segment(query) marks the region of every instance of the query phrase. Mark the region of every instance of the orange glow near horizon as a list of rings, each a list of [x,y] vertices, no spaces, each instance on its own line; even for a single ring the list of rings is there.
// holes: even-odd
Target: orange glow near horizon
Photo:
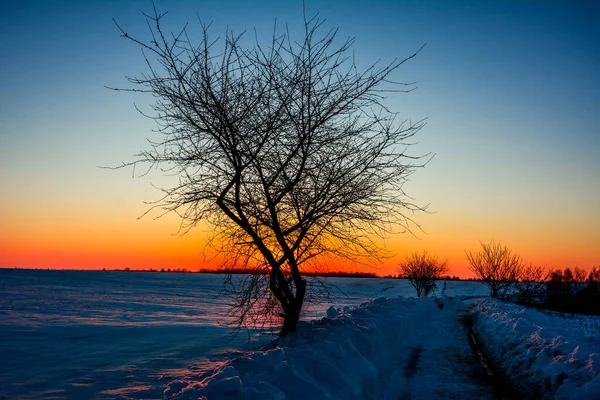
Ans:
[[[211,231],[204,226],[198,226],[183,236],[177,233],[179,221],[175,215],[169,215],[155,220],[151,217],[136,219],[143,211],[142,207],[119,208],[115,211],[112,204],[96,207],[97,217],[90,218],[82,212],[72,211],[68,219],[61,217],[57,206],[54,214],[29,209],[26,205],[14,203],[0,221],[0,267],[7,268],[96,269],[185,269],[193,271],[218,267],[219,262],[203,256],[204,244]],[[465,250],[479,250],[479,241],[499,240],[528,262],[552,269],[578,266],[589,271],[592,267],[600,265],[600,250],[597,240],[599,236],[598,226],[592,223],[584,224],[563,225],[564,231],[553,230],[551,224],[542,220],[526,225],[518,225],[494,216],[462,214],[454,210],[441,210],[436,214],[421,214],[416,217],[426,232],[398,234],[379,242],[390,256],[377,265],[368,266],[347,264],[343,262],[323,260],[320,264],[326,271],[367,272],[381,276],[397,274],[397,265],[406,255],[414,251],[426,251],[448,260],[449,274],[464,278],[473,277],[465,256]]]
[[[185,235],[177,235],[175,220],[167,217],[167,221],[140,220],[118,229],[99,226],[80,231],[78,223],[53,230],[51,226],[41,227],[33,240],[26,233],[7,236],[4,230],[0,236],[0,266],[5,268],[80,269],[108,270],[129,268],[133,270],[152,269],[185,269],[191,271],[216,268],[221,264],[216,260],[211,260],[202,253],[207,229],[198,228]],[[479,237],[466,231],[461,235],[453,235],[451,230],[437,224],[426,234],[421,234],[418,238],[407,234],[397,235],[381,244],[391,256],[382,260],[380,264],[370,266],[347,264],[338,260],[328,262],[323,259],[318,270],[332,272],[337,271],[374,273],[380,276],[397,275],[397,266],[407,253],[425,250],[449,262],[449,275],[464,278],[473,277],[465,256],[465,250],[479,251]],[[480,239],[486,241],[493,239],[500,240],[526,261],[552,269],[578,266],[588,271],[599,264],[600,254],[591,236],[564,246],[564,239],[557,235],[546,234],[542,240],[526,240],[530,233],[522,230],[520,236],[513,236],[512,240],[504,240],[493,237]]]
[[[178,234],[179,220],[173,214],[155,220],[150,216],[137,219],[144,211],[144,204],[131,202],[124,205],[118,202],[96,203],[86,208],[77,204],[46,201],[46,208],[35,207],[33,200],[4,200],[3,212],[0,217],[0,268],[102,269],[185,269],[193,271],[217,267],[220,263],[208,260],[203,254],[205,242],[211,230],[204,226],[198,226],[185,235]],[[532,214],[527,220],[521,215],[489,214],[437,204],[437,213],[431,214],[422,213],[414,217],[426,232],[397,234],[379,243],[391,255],[376,266],[352,265],[339,262],[320,262],[329,271],[368,272],[382,276],[395,274],[398,263],[410,252],[426,250],[448,261],[449,274],[465,278],[472,277],[465,255],[465,250],[478,251],[480,241],[498,240],[520,255],[527,262],[553,269],[577,266],[589,271],[592,267],[600,265],[600,225],[586,215],[577,216],[577,210],[556,220],[547,220],[541,215]],[[145,184],[135,179],[135,185]]]
[[[179,221],[174,214],[154,220],[152,216],[136,219],[144,211],[143,206],[115,208],[114,204],[98,205],[94,210],[96,216],[90,217],[76,207],[68,213],[59,204],[53,207],[54,213],[29,207],[25,202],[19,203],[8,203],[8,212],[0,216],[0,267],[7,268],[96,269],[185,269],[193,271],[218,267],[219,262],[203,256],[204,244],[211,230],[201,225],[184,235],[178,234]],[[485,242],[494,239],[502,242],[526,261],[552,269],[578,266],[589,271],[592,267],[600,265],[599,226],[592,221],[584,223],[562,223],[563,231],[554,230],[552,224],[541,219],[530,219],[529,224],[519,224],[501,216],[491,216],[463,213],[459,210],[442,209],[436,214],[420,214],[416,218],[426,232],[397,234],[378,243],[391,255],[377,265],[365,266],[323,260],[320,264],[328,271],[363,272],[374,273],[380,276],[395,275],[398,263],[408,254],[414,251],[426,251],[448,260],[449,274],[464,278],[473,277],[466,259],[465,250],[478,251],[480,241]]]

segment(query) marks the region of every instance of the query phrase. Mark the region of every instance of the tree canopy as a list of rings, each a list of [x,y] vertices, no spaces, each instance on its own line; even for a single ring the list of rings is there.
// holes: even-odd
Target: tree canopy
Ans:
[[[240,324],[257,321],[267,315],[284,317],[282,334],[294,331],[306,293],[307,284],[301,272],[303,266],[331,256],[358,261],[378,255],[379,246],[373,238],[391,233],[397,226],[410,230],[413,223],[409,213],[424,209],[414,204],[404,193],[403,186],[415,168],[425,165],[425,158],[407,154],[408,140],[423,127],[424,122],[397,121],[396,115],[382,104],[386,92],[413,90],[414,84],[391,82],[389,76],[415,55],[383,65],[375,64],[360,72],[350,52],[355,39],[338,40],[338,29],[324,29],[323,22],[316,17],[304,19],[304,37],[298,41],[275,29],[270,43],[245,46],[242,36],[228,31],[222,43],[209,39],[209,26],[201,24],[201,36],[192,40],[186,27],[174,34],[164,33],[161,23],[165,15],[156,11],[147,17],[151,38],[146,42],[133,37],[118,25],[122,36],[143,48],[148,71],[139,77],[128,78],[133,87],[119,90],[151,93],[156,101],[152,107],[162,140],[152,143],[127,165],[145,164],[162,168],[179,179],[171,186],[160,188],[165,196],[154,207],[180,215],[184,231],[205,220],[214,228],[212,246],[225,254],[228,267],[246,267],[265,271],[242,279],[229,278]]]

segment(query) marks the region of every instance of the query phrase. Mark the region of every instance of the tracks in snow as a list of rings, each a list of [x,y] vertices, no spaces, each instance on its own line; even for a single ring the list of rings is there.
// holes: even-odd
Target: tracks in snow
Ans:
[[[388,332],[396,338],[384,342],[397,344],[388,350],[388,356],[381,365],[377,366],[380,373],[384,374],[386,384],[383,388],[368,387],[365,393],[365,398],[374,399],[414,400],[421,399],[458,399],[462,400],[475,399],[498,399],[476,357],[471,348],[465,326],[461,320],[466,314],[467,307],[462,301],[448,299],[438,300],[442,305],[428,299],[419,299],[415,301],[426,301],[432,303],[423,312],[422,306],[408,311],[405,320],[408,322],[396,332]],[[421,315],[408,315],[412,312],[420,312]]]

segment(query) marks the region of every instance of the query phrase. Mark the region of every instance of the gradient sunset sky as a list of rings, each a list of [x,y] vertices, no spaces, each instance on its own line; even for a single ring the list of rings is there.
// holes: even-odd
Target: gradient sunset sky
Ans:
[[[589,269],[600,264],[600,3],[593,1],[305,1],[308,15],[317,12],[344,37],[356,37],[355,56],[360,65],[406,57],[427,42],[425,49],[394,76],[399,81],[419,81],[416,92],[391,95],[385,103],[404,118],[429,120],[419,137],[416,151],[437,153],[427,167],[417,172],[405,189],[419,205],[430,204],[431,214],[414,215],[425,231],[416,238],[408,234],[391,237],[384,245],[396,255],[368,273],[393,274],[397,263],[408,252],[425,249],[448,259],[452,275],[470,276],[464,250],[479,248],[479,241],[499,240],[533,263],[553,268],[578,267]],[[177,235],[178,219],[174,216],[137,219],[160,194],[150,183],[170,182],[154,173],[148,178],[132,178],[132,171],[98,169],[131,160],[133,154],[144,148],[154,124],[135,111],[134,103],[147,110],[152,98],[108,90],[104,86],[127,86],[126,78],[146,71],[140,49],[123,39],[112,21],[113,17],[130,33],[146,39],[147,30],[142,12],[152,10],[151,1],[0,1],[0,267],[43,268],[204,268],[202,251],[208,228],[201,226],[184,236]],[[159,10],[169,10],[166,24],[175,30],[188,21],[194,26],[197,12],[204,22],[212,21],[212,37],[223,36],[227,26],[236,32],[257,30],[260,39],[269,40],[276,17],[279,25],[288,22],[292,34],[302,27],[302,1],[156,1]]]

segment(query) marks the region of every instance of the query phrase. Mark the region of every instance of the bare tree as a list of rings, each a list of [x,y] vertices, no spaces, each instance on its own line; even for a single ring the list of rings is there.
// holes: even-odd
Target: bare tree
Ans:
[[[476,275],[480,279],[487,283],[490,289],[490,295],[493,299],[498,297],[503,298],[508,294],[509,290],[519,278],[519,274],[523,267],[523,264],[519,255],[515,254],[505,246],[500,243],[492,240],[490,243],[481,243],[482,250],[477,253],[466,251],[467,258],[470,264],[470,268]]]
[[[424,296],[427,297],[430,293],[435,291],[437,287],[436,280],[441,279],[448,270],[447,261],[440,261],[437,256],[432,255],[425,251],[423,253],[415,252],[407,256],[403,262],[399,264],[398,271],[402,278],[408,279],[417,292],[418,297]]]
[[[227,32],[222,46],[209,38],[209,26],[200,23],[202,33],[195,44],[185,28],[174,34],[166,34],[161,25],[165,15],[155,11],[153,15],[146,15],[151,37],[147,42],[134,38],[118,25],[123,37],[142,47],[149,71],[139,77],[128,78],[133,88],[116,89],[150,93],[155,99],[153,114],[162,137],[125,166],[142,164],[163,169],[179,178],[173,186],[160,188],[165,196],[152,207],[180,215],[183,233],[205,220],[214,228],[214,236],[208,241],[220,254],[227,253],[225,266],[247,269],[250,275],[229,277],[227,283],[235,302],[235,314],[240,325],[259,323],[270,317],[283,317],[281,336],[295,331],[307,293],[307,283],[302,274],[303,268],[332,256],[366,263],[375,257],[380,249],[373,238],[416,226],[407,213],[425,209],[412,203],[402,189],[413,170],[426,164],[426,157],[408,155],[406,141],[424,126],[424,121],[396,123],[396,116],[382,104],[385,92],[406,92],[415,88],[412,84],[390,82],[390,74],[415,55],[381,66],[377,63],[360,72],[350,54],[354,39],[338,41],[338,29],[322,30],[323,22],[315,17],[304,20],[304,37],[297,42],[275,28],[268,46],[260,45],[258,38],[250,47],[242,36]]]
[[[582,269],[577,266],[576,266],[573,271],[573,278],[575,282],[582,283],[586,282],[588,273],[583,269]]]
[[[522,265],[518,273],[518,281],[515,285],[516,293],[518,301],[526,305],[530,305],[536,301],[541,301],[546,287],[546,281],[549,275],[549,273],[541,266],[530,264],[526,265]]]
[[[562,276],[563,282],[567,283],[571,283],[575,282],[575,278],[572,270],[568,267],[563,271]]]

